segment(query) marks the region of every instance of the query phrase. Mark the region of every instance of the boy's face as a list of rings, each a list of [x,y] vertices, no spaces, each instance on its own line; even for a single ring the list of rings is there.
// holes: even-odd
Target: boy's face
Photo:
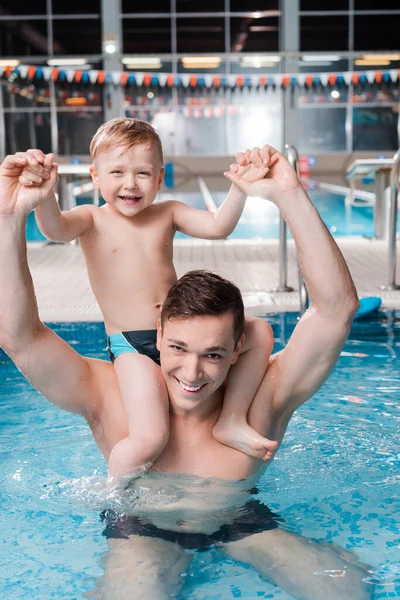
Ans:
[[[164,173],[156,148],[145,142],[134,146],[128,150],[124,145],[99,153],[90,169],[93,182],[96,188],[100,189],[103,198],[112,209],[126,216],[132,217],[136,215],[152,204],[161,185]]]

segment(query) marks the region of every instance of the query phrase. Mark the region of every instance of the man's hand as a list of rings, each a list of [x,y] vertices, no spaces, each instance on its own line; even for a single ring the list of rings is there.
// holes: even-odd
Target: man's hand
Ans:
[[[231,165],[230,171],[223,174],[243,192],[248,196],[255,196],[268,199],[275,203],[284,194],[292,192],[301,186],[301,185],[295,172],[282,154],[270,146],[266,145],[261,149],[255,148],[251,151],[247,149],[246,153],[240,153],[236,156],[237,164]]]
[[[26,215],[47,198],[57,183],[58,179],[57,172],[57,165],[54,161],[54,154],[45,154],[39,150],[30,150],[24,153],[20,152],[6,157],[0,166],[0,215],[10,215],[15,214]]]

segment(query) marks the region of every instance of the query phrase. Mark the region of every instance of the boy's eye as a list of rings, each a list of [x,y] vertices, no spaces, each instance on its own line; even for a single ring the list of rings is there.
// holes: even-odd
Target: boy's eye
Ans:
[[[150,173],[148,172],[141,171],[143,172],[139,172],[139,175],[150,176]]]
[[[113,174],[121,174],[121,171],[119,170],[114,170],[110,173]]]

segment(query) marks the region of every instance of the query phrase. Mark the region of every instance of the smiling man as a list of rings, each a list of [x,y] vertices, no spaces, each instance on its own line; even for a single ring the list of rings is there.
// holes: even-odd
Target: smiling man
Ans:
[[[249,492],[261,474],[264,462],[218,442],[211,433],[223,405],[225,377],[238,356],[243,340],[243,305],[239,290],[231,283],[208,272],[197,271],[187,274],[172,287],[164,305],[157,335],[161,364],[170,399],[170,435],[168,443],[148,476],[136,482],[157,495],[164,482],[174,481],[183,474],[194,476],[187,494],[178,495],[170,505],[141,507],[140,515],[103,515],[110,550],[97,597],[122,598],[121,584],[130,598],[173,598],[183,580],[179,576],[193,557],[187,549],[205,550],[217,543],[235,559],[248,563],[296,598],[334,600],[340,598],[363,600],[370,595],[363,582],[364,570],[332,547],[324,547],[288,532],[279,526],[279,519],[260,503],[251,499]],[[50,401],[59,408],[80,414],[88,423],[99,448],[106,461],[113,446],[127,434],[127,421],[114,370],[110,362],[82,357],[40,321],[26,254],[25,228],[27,215],[47,197],[58,180],[53,166],[39,187],[22,186],[19,179],[28,162],[27,154],[19,153],[4,160],[0,167],[0,244],[2,259],[0,274],[0,344],[31,383]],[[231,172],[226,175],[248,195],[268,198],[279,207],[290,228],[298,250],[300,264],[311,300],[310,307],[298,323],[286,347],[272,358],[249,411],[249,424],[261,434],[280,443],[294,410],[315,393],[332,371],[348,334],[358,302],[354,285],[342,255],[287,161],[274,150],[277,159],[265,179],[250,185]],[[316,577],[317,572],[341,572],[341,577]]]

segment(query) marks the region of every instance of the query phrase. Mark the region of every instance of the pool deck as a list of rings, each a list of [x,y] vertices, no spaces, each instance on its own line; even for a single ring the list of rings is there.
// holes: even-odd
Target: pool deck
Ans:
[[[235,282],[242,292],[248,314],[262,314],[285,311],[297,311],[299,306],[297,261],[293,240],[288,240],[288,285],[294,288],[295,292],[270,292],[279,282],[278,240],[228,240],[224,241],[174,240],[174,256],[178,277],[191,269],[208,268]],[[90,287],[82,254],[78,244],[28,243],[28,258],[32,273],[41,317],[45,322],[80,321],[101,321],[102,317]],[[336,240],[347,261],[360,297],[379,295],[382,299],[382,308],[400,308],[400,291],[382,291],[379,287],[387,282],[387,242],[356,237],[340,238]],[[398,268],[396,281],[400,283],[400,268]]]

